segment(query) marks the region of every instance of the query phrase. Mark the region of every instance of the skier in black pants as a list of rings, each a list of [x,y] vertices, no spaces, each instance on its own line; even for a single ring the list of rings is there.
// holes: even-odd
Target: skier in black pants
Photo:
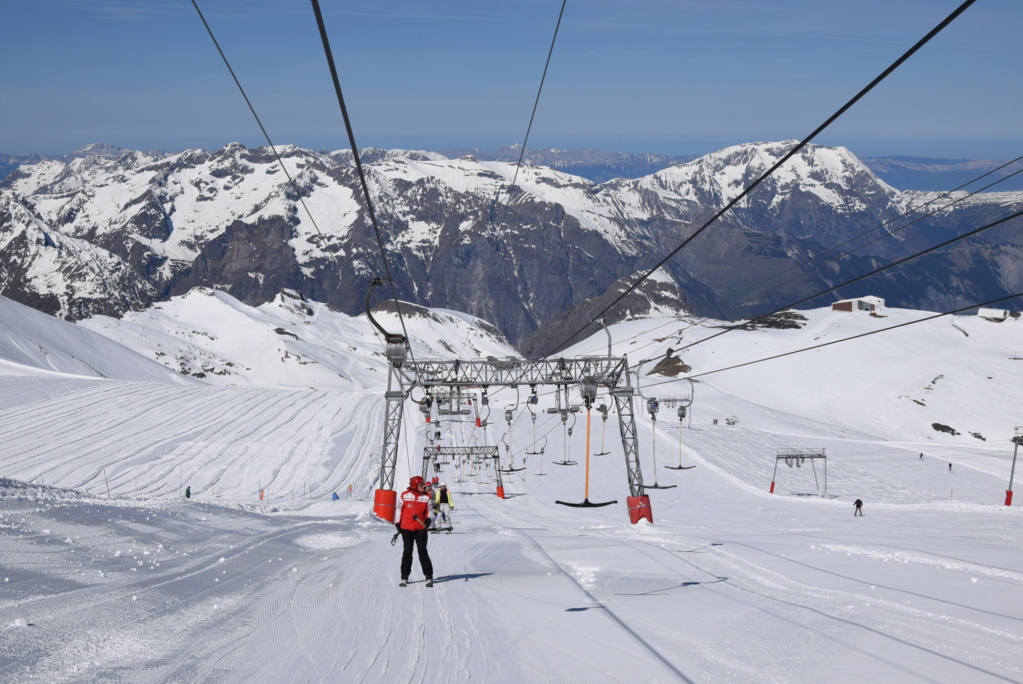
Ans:
[[[863,503],[859,498],[853,502],[854,508],[854,516],[863,516],[862,509]]]
[[[403,552],[400,569],[401,579],[399,586],[406,587],[412,567],[412,548],[414,543],[417,548],[420,565],[425,578],[427,587],[433,587],[433,566],[427,550],[429,536],[428,529],[431,523],[429,515],[430,507],[430,498],[423,490],[424,481],[422,477],[411,477],[408,489],[399,498],[399,506],[397,512],[399,520],[395,525],[402,538],[403,544]]]

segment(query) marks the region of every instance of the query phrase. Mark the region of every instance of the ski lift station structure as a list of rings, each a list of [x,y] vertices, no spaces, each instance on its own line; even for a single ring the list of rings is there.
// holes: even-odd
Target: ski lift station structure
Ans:
[[[552,387],[567,392],[569,386],[586,383],[606,390],[615,402],[626,465],[629,491],[628,504],[631,523],[644,519],[653,523],[649,498],[644,488],[640,466],[633,397],[634,390],[629,383],[629,369],[627,356],[613,357],[608,331],[608,355],[534,359],[514,357],[463,360],[408,360],[408,342],[404,335],[387,333],[369,314],[370,321],[385,337],[388,369],[379,489],[375,491],[373,514],[389,522],[394,522],[397,498],[394,483],[405,401],[418,386],[426,394],[422,400],[414,400],[430,422],[436,397],[479,391],[484,394],[492,388],[527,386],[534,390],[538,387]],[[373,287],[366,295],[366,311],[370,312],[369,300]],[[503,498],[503,486],[496,493]]]

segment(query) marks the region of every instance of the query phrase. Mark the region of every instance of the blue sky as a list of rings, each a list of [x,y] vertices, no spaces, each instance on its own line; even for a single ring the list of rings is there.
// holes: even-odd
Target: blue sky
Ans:
[[[630,152],[701,154],[742,141],[801,139],[956,7],[960,0],[569,0],[530,141],[530,147],[583,147]],[[233,141],[259,146],[263,139],[189,0],[36,0],[7,4],[0,87],[0,153],[64,153],[93,141],[139,149],[216,148]],[[561,4],[560,0],[361,0],[320,0],[358,145],[423,149],[498,146],[522,141]],[[849,146],[856,154],[1005,159],[1021,154],[1023,40],[1019,39],[1023,5],[1019,0],[981,0],[817,140],[822,143]],[[275,143],[292,143],[316,149],[348,147],[310,3],[303,0],[199,0],[200,5]]]

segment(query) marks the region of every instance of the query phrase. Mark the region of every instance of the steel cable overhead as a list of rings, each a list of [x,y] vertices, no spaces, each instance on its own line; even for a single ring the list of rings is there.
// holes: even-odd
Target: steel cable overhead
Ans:
[[[754,323],[828,293],[882,272],[911,260],[968,238],[1007,222],[1013,219],[1023,216],[1023,209],[968,232],[891,263],[838,285],[772,311],[747,320],[746,324]],[[722,331],[701,339],[677,349],[672,349],[671,353],[680,352],[739,329],[739,326],[730,326]],[[947,313],[955,313],[1006,299],[1010,299],[1020,295],[1011,295],[980,304],[976,304]],[[642,360],[629,366],[630,371],[636,369],[641,365],[667,356],[666,352],[658,357]],[[689,378],[698,376],[685,376]]]
[[[305,203],[302,192],[286,167],[255,109],[245,91],[198,5],[195,0],[191,0],[193,5],[216,48],[258,125],[274,156],[278,162],[306,212],[326,248],[327,240]],[[340,273],[340,266],[332,252],[327,253]]]
[[[373,206],[366,178],[354,136],[353,130],[343,95],[318,0],[311,0],[319,32],[338,102],[340,107],[360,182],[363,191],[368,213],[376,238],[387,281],[390,287],[396,310],[409,351],[414,362],[414,355],[408,342],[410,340],[402,313],[395,285],[387,258],[387,251],[384,246],[382,237]]]
[[[819,269],[823,266],[839,259],[882,239],[886,236],[890,236],[913,225],[917,222],[947,208],[995,185],[1011,178],[1023,172],[1023,168],[1004,177],[928,213],[917,218],[851,250],[846,251],[824,261],[812,270],[805,271],[769,289],[759,292],[754,296],[759,297],[779,289],[783,286]],[[975,182],[1023,158],[1021,156],[954,189],[944,193],[940,196],[924,204],[910,210],[901,215],[882,224],[824,252],[820,256],[826,255],[827,253],[845,245],[859,237],[866,235],[873,231],[883,227],[890,222],[905,216],[949,195],[959,189]],[[698,321],[693,322],[688,326],[678,331],[678,336],[693,327],[700,325],[712,319],[707,317],[697,317]],[[803,300],[762,315],[769,316],[793,307],[808,300]],[[776,277],[798,267],[794,265],[771,277]],[[749,303],[755,298],[752,294],[740,303]],[[824,291],[811,296],[810,300],[828,293]],[[840,289],[854,281],[847,281],[835,287]],[[638,333],[623,340],[635,339],[642,333]],[[666,323],[651,329],[655,330],[671,324]],[[638,348],[642,349],[654,343],[650,342]],[[749,319],[750,322],[758,319]],[[770,278],[760,283],[767,282]]]
[[[540,83],[534,103],[520,153],[509,189],[515,186],[518,174],[521,167],[533,123],[548,70],[564,12],[567,0],[563,0],[556,25]],[[493,203],[491,213],[496,205],[500,196],[501,188],[499,187]],[[507,211],[507,206],[506,204],[500,220],[502,220]]]
[[[967,194],[931,212],[887,232],[876,238],[853,249],[845,251],[823,262],[811,270],[805,271],[775,286],[744,298],[740,303],[749,303],[756,297],[760,297],[821,268],[825,264],[836,261],[884,238],[912,226],[916,222],[952,206],[1015,176],[1023,172],[1022,168]],[[810,261],[807,265],[835,250],[888,224],[949,196],[953,193],[1021,160],[1022,155],[950,190],[918,206],[911,208],[899,216],[888,220],[875,227],[825,251]],[[674,334],[681,336],[685,331],[703,324],[714,319],[708,317],[692,316],[692,322]],[[623,342],[635,339],[646,333],[672,325],[672,320],[645,331],[634,334],[619,341]],[[797,268],[799,265],[793,265],[750,287],[756,287]],[[656,344],[652,341],[632,350],[634,352]]]
[[[713,370],[686,376],[687,379],[697,378],[793,355],[889,331],[928,321],[996,303],[1016,298],[1023,297],[1023,291],[979,303],[972,304],[919,319],[840,339],[766,357]],[[678,381],[674,379],[665,380],[649,383],[646,387],[656,386]]]
[[[328,241],[305,202],[302,192],[288,170],[239,80],[198,5],[195,0],[191,1],[216,48],[257,123],[273,154],[283,171],[294,191],[299,202],[305,211],[324,246],[324,250],[334,265],[340,277],[340,265],[335,255],[326,249]],[[371,326],[372,334],[379,335],[378,331]],[[362,305],[360,301],[358,305],[361,310]]]
[[[518,160],[514,171],[512,182],[509,188],[514,187],[521,167],[533,123],[551,60],[554,48],[558,35],[567,0],[563,0],[541,79],[536,96]],[[492,220],[501,194],[501,187],[499,184],[488,214]],[[459,351],[459,357],[467,344],[472,330],[471,324]],[[497,223],[503,221],[507,212],[507,204],[505,204]],[[473,316],[474,322],[477,316]]]
[[[846,338],[759,359],[702,373],[686,376],[687,380],[784,357],[884,332],[954,314],[1014,298],[1023,297],[1022,292],[951,310],[931,316]],[[877,270],[873,273],[862,276],[857,280],[900,264],[907,260],[914,258],[961,240],[1023,215],[1023,211],[1020,211],[945,242]],[[736,327],[731,327],[721,332],[677,350],[678,352],[732,331]],[[650,383],[645,386],[650,387],[676,382],[677,379],[668,379]],[[654,359],[646,359],[629,367],[633,370],[639,366]],[[547,436],[556,429],[557,424],[541,436]],[[516,417],[514,424],[518,424],[521,415]],[[551,392],[540,392],[544,397]],[[842,287],[854,281],[852,281],[835,287]],[[825,293],[820,293],[809,298],[811,299]],[[777,311],[764,315],[760,318],[771,315]],[[634,335],[628,339],[639,337]]]
[[[703,224],[691,235],[647,272],[629,286],[610,303],[589,321],[557,345],[555,351],[560,349],[594,323],[602,318],[607,312],[651,275],[676,255],[725,213],[739,202],[855,104],[977,1],[967,0],[956,9],[833,114],[747,187]]]
[[[920,221],[963,201],[1000,183],[1010,179],[1023,172],[1022,168],[952,201],[904,224],[882,233],[877,237],[853,248],[842,252],[828,259],[823,258],[828,255],[860,238],[868,235],[872,232],[883,229],[890,224],[924,208],[983,178],[1023,159],[1022,155],[988,172],[938,196],[921,205],[909,209],[903,213],[826,250],[809,261],[806,266],[819,262],[814,268],[804,271],[768,289],[757,293],[756,297],[763,296],[816,271],[825,266],[894,234],[910,227]],[[755,288],[800,267],[799,263],[793,265],[750,287]],[[739,301],[740,304],[750,304],[755,297],[751,295]]]
[[[971,237],[1023,215],[1023,210],[1021,210],[1002,218],[916,253],[890,263],[884,266],[835,286],[819,292],[765,314],[749,319],[746,323],[754,323],[773,315],[807,302],[818,297],[872,276],[899,265],[947,246]],[[736,328],[731,327],[725,330],[682,347],[675,351],[682,351],[725,334]]]
[[[975,235],[1004,223],[1012,219],[1023,216],[1023,209],[1012,214],[980,227],[962,235],[951,239],[922,251],[904,258],[846,282],[765,314],[747,320],[746,324],[754,323],[763,319],[830,292],[886,270],[928,253]],[[701,339],[677,349],[673,349],[671,353],[680,352],[721,336],[738,329],[738,326],[730,326],[722,331]],[[966,307],[942,314],[954,313],[1012,298],[1021,295],[1011,295],[987,302]],[[630,367],[630,370],[650,361],[667,357],[667,352],[659,357],[643,360]],[[688,378],[699,376],[686,376]]]

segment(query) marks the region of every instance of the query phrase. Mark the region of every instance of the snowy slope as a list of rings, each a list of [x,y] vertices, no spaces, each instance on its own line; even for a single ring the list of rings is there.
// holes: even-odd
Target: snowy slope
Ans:
[[[387,371],[382,339],[365,316],[351,317],[320,303],[304,301],[298,294],[287,290],[271,302],[256,308],[243,304],[225,292],[198,288],[183,296],[177,297],[142,312],[130,312],[120,319],[99,316],[80,322],[81,326],[105,335],[170,368],[216,385],[258,385],[288,388],[312,388],[354,390],[375,389],[385,380]],[[422,358],[450,357],[460,353],[469,357],[513,355],[513,350],[493,327],[464,314],[415,308],[403,318],[415,354]],[[402,321],[394,314],[384,311],[374,314],[382,326],[394,332],[402,330]]]
[[[368,363],[377,347],[367,327],[306,302],[312,317],[289,299],[251,310],[218,293],[195,293],[131,322],[96,321],[136,345],[188,338],[168,331],[176,313],[185,327],[219,336],[238,326],[253,342],[236,357],[271,364],[237,376],[238,387],[160,382],[40,377],[35,372],[1,378],[0,534],[0,678],[6,681],[84,682],[273,681],[702,682],[1023,681],[1023,570],[1019,554],[1021,506],[1003,507],[1020,377],[1013,358],[1020,330],[1018,323],[943,319],[697,379],[690,423],[663,403],[655,426],[636,401],[643,481],[676,488],[649,491],[655,524],[629,525],[622,451],[615,420],[592,419],[590,459],[589,499],[619,503],[589,510],[555,505],[584,497],[586,413],[577,414],[571,437],[556,416],[539,413],[535,428],[520,403],[506,425],[502,409],[516,404],[516,391],[492,392],[490,426],[441,418],[443,444],[508,444],[518,471],[504,476],[507,500],[496,498],[492,473],[442,466],[455,497],[454,532],[430,540],[438,583],[427,590],[415,565],[411,587],[396,588],[399,550],[388,543],[394,529],[369,515],[380,459],[383,371],[349,371],[350,380],[306,389],[270,387],[281,374],[275,354],[256,355],[263,339],[295,340],[272,329],[301,330],[306,353],[328,365],[322,342],[353,346],[351,368]],[[888,309],[884,319],[815,309],[799,329],[738,330],[677,353],[698,374],[923,316],[920,312]],[[714,321],[665,317],[612,326],[615,354],[627,353],[633,365],[722,330]],[[466,336],[483,356],[498,350],[498,343],[472,339],[471,317],[436,311],[437,318],[410,318],[410,332],[427,355]],[[418,470],[426,433],[420,414],[406,406],[397,482]],[[826,448],[828,472],[782,466],[775,495],[767,493],[777,448]],[[653,374],[641,378],[642,394],[663,397],[688,393],[689,382]],[[566,353],[603,354],[607,343],[602,332]],[[933,431],[935,421],[951,421],[959,436]],[[854,498],[865,500],[865,517],[852,517]],[[541,392],[539,411],[552,404],[550,393]],[[567,452],[580,465],[558,466]]]
[[[78,376],[148,382],[168,382],[178,384],[189,384],[186,379],[102,336],[12,301],[0,296],[0,375],[24,375],[49,377]]]

